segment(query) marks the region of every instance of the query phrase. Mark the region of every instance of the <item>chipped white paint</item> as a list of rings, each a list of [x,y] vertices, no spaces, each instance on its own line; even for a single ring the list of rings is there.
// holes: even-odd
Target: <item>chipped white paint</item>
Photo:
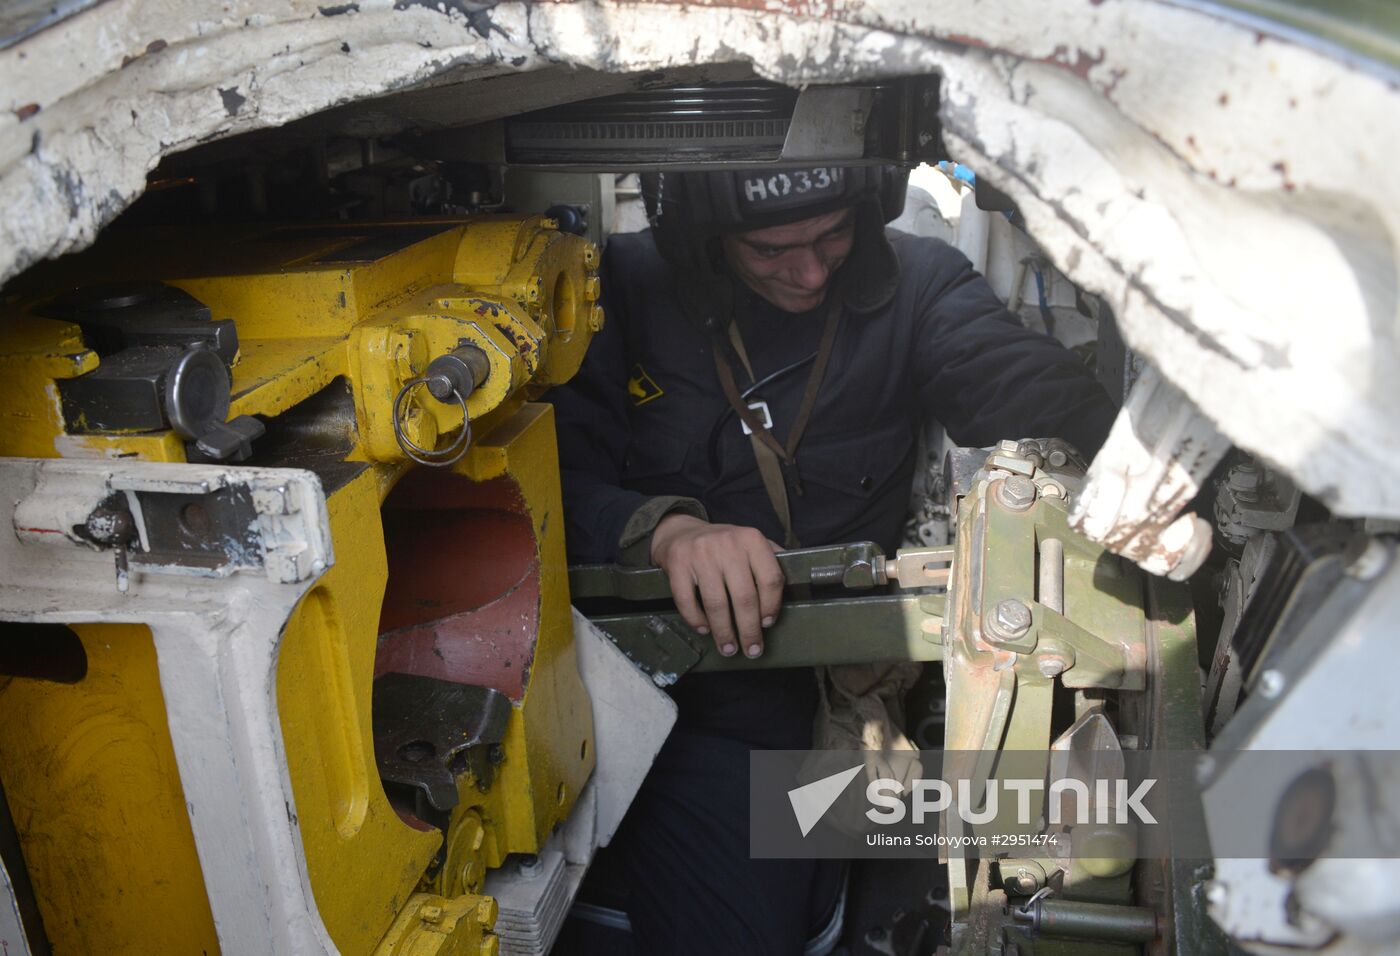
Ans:
[[[278,718],[275,679],[282,631],[294,607],[320,574],[281,584],[270,575],[241,570],[224,579],[182,577],[133,570],[127,594],[114,587],[112,555],[68,540],[62,533],[42,535],[42,544],[16,534],[0,533],[0,620],[60,623],[103,621],[149,624],[153,636],[174,751],[219,941],[224,952],[299,954],[335,952],[312,896]],[[61,502],[100,501],[122,483],[135,488],[189,490],[191,480],[212,487],[227,483],[286,489],[286,498],[298,503],[302,541],[330,540],[320,483],[311,473],[288,469],[246,469],[128,461],[115,470],[109,463],[0,458],[0,522],[22,528],[14,502],[22,502],[25,520],[46,515],[64,520],[72,510]]]
[[[249,489],[256,517],[250,527],[251,539],[259,543],[257,552],[237,553],[219,567],[141,564],[140,574],[190,574],[225,577],[239,571],[256,571],[279,583],[296,583],[325,570],[334,562],[328,517],[319,479],[311,473],[262,468],[247,468],[124,461],[119,463],[56,460],[38,472],[34,489],[13,507],[14,534],[22,543],[39,545],[72,544],[94,547],[75,530],[85,526],[94,531],[88,517],[99,503],[116,493],[124,494],[139,533],[139,551],[151,550],[136,493],[201,495],[236,486]]]
[[[941,0],[835,0],[821,4],[771,1],[760,9],[647,2],[500,3],[487,12],[491,26],[478,32],[461,13],[370,0],[339,16],[321,16],[315,3],[232,2],[214,9],[185,0],[111,0],[0,54],[0,263],[4,276],[39,258],[82,246],[136,194],[161,155],[213,138],[268,126],[394,88],[555,64],[619,72],[749,60],[761,74],[793,84],[934,71],[943,73],[946,139],[955,156],[1016,199],[1031,229],[1062,271],[1112,304],[1128,343],[1143,353],[1233,441],[1269,460],[1341,513],[1400,517],[1400,483],[1392,480],[1400,412],[1397,283],[1400,272],[1400,180],[1388,167],[1400,150],[1397,78],[1198,6],[1155,0],[1009,0],[994,5]]]

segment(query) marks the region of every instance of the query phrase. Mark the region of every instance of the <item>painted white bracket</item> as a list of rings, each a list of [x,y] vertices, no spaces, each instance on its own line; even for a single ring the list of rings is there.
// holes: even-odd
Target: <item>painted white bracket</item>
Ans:
[[[224,952],[276,954],[334,953],[335,949],[319,915],[310,886],[277,712],[276,665],[283,627],[295,606],[333,559],[328,518],[319,478],[307,471],[138,462],[0,459],[0,521],[15,531],[0,535],[0,619],[52,623],[147,623],[153,635],[174,750],[219,941]],[[215,568],[132,567],[126,594],[115,587],[112,551],[99,550],[70,534],[72,517],[116,492],[195,494],[236,487],[248,489],[255,514],[244,540],[256,542],[258,560],[246,552]]]

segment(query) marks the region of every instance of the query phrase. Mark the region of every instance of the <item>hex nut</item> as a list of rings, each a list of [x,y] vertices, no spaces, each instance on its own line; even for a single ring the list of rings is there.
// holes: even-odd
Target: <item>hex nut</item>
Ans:
[[[985,636],[993,642],[1001,642],[1015,640],[1026,634],[1032,622],[1031,610],[1021,600],[1007,599],[998,603],[990,616],[986,619]]]
[[[1036,487],[1033,481],[1025,476],[1015,475],[1003,480],[998,489],[997,496],[999,501],[1007,508],[1014,511],[1024,511],[1031,507],[1036,497]]]
[[[1263,478],[1260,473],[1251,463],[1240,463],[1229,471],[1227,481],[1229,486],[1234,490],[1240,492],[1255,492],[1259,487]]]

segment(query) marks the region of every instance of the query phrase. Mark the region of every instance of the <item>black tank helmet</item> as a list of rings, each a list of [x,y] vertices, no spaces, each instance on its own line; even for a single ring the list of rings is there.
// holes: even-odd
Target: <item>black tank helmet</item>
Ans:
[[[885,224],[901,215],[909,170],[891,165],[850,167],[828,165],[710,172],[666,172],[643,175],[643,193],[658,250],[677,272],[682,305],[691,319],[710,331],[725,329],[733,314],[735,287],[724,265],[719,239],[727,234],[792,223],[851,206],[856,208],[856,234],[852,252],[835,277],[834,290],[854,313],[869,313],[885,305],[895,293],[899,276],[898,261],[885,234]]]

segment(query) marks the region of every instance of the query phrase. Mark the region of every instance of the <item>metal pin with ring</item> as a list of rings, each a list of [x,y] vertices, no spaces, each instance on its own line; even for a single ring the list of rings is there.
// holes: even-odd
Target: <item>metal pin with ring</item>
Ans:
[[[424,375],[410,380],[399,390],[393,405],[392,424],[396,440],[406,456],[417,463],[432,467],[446,467],[454,464],[465,455],[471,440],[471,431],[466,399],[489,375],[489,359],[478,347],[466,345],[436,359],[429,365]],[[454,398],[462,409],[463,423],[458,436],[446,449],[425,449],[407,436],[403,424],[405,404],[413,389],[425,384],[430,394],[441,402]]]

